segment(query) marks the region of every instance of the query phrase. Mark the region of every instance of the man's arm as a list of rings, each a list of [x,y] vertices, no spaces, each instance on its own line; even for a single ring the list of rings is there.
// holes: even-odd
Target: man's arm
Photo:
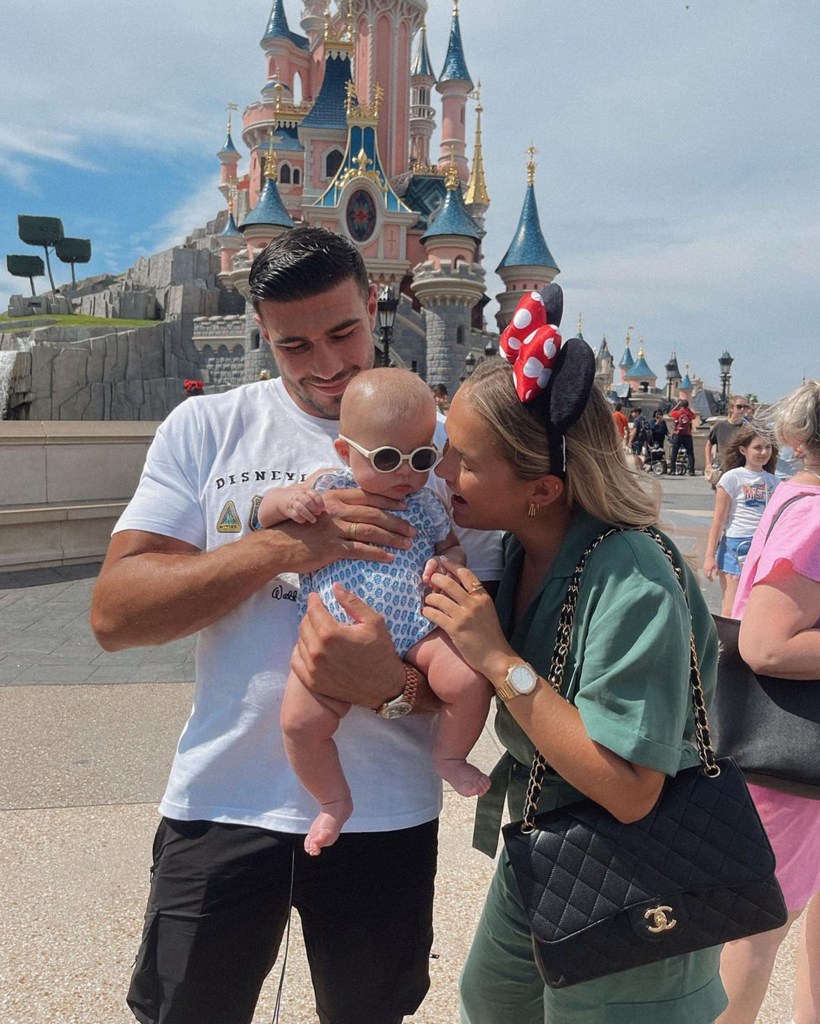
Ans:
[[[330,516],[323,516],[314,524],[304,525],[288,522],[269,530],[260,530],[206,553],[185,542],[158,534],[126,529],[113,537],[92,597],[91,627],[103,649],[113,651],[131,647],[161,644],[189,635],[214,622],[242,603],[274,576],[283,572],[309,572],[344,557],[388,562],[395,556],[362,540],[352,540]],[[368,524],[357,531],[359,539],[376,529]],[[404,538],[393,536],[393,544],[404,544]]]

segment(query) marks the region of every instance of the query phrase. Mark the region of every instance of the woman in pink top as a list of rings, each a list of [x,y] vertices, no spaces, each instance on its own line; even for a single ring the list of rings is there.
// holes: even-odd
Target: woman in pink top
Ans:
[[[777,488],[766,509],[744,565],[733,608],[733,616],[741,620],[739,645],[741,654],[753,670],[772,676],[808,680],[820,680],[820,381],[809,382],[776,404],[770,412],[778,441],[792,445],[803,462],[803,470]],[[806,909],[798,955],[793,1024],[818,1024],[820,1015],[820,801],[752,786],[752,794],[776,854],[778,877],[790,915],[785,927],[727,944],[721,960],[721,976],[731,1003],[717,1024],[753,1024],[764,998],[777,951],[793,922]],[[769,526],[783,509],[768,537]]]

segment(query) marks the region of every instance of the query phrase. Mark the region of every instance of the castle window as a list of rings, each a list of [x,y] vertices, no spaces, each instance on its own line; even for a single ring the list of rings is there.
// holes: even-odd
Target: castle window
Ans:
[[[325,177],[332,178],[336,175],[342,163],[343,155],[340,150],[334,149],[327,154],[325,158]]]
[[[260,347],[260,330],[254,330],[251,335],[251,350],[258,350]]]
[[[412,360],[411,363],[411,369],[413,373],[418,373],[418,361],[416,360]]]
[[[293,169],[292,182],[295,185],[299,185],[301,182],[301,173],[300,168],[296,167]]]
[[[456,343],[463,346],[465,338],[465,331],[463,325],[458,325],[456,332]]]
[[[279,174],[279,182],[283,184],[291,184],[291,169],[288,164],[284,164],[280,167]]]
[[[421,87],[418,94],[419,96],[419,103],[422,105],[429,105],[430,99],[430,95],[429,90],[425,87]]]

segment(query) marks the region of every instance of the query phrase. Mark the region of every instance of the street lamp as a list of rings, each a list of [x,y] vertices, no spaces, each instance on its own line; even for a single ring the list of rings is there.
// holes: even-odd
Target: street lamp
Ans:
[[[719,359],[721,387],[721,413],[725,415],[728,407],[728,397],[729,387],[731,380],[731,369],[734,359],[726,349]]]
[[[382,366],[390,366],[390,347],[396,314],[399,303],[399,298],[390,285],[384,285],[379,290],[377,303],[378,313],[378,322],[382,347]]]
[[[489,359],[496,355],[496,349],[492,341],[493,340],[488,339],[485,345],[484,350],[484,356]]]
[[[466,376],[469,378],[471,376],[475,369],[477,361],[472,351],[469,351],[465,359]]]
[[[665,368],[667,383],[667,399],[671,404],[673,395],[673,390],[675,382],[678,378],[678,368],[676,358],[674,356],[665,364]]]

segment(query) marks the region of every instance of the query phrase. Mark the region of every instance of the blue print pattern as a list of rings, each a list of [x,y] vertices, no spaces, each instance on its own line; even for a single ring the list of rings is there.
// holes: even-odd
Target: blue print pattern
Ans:
[[[341,561],[301,577],[298,604],[300,615],[304,613],[308,593],[317,592],[335,620],[346,623],[351,621],[333,596],[332,585],[336,581],[360,597],[384,617],[398,654],[402,656],[435,627],[420,614],[426,588],[421,581],[425,562],[435,554],[435,545],[444,539],[452,528],[448,514],[441,501],[431,490],[425,488],[406,498],[407,509],[394,513],[415,527],[418,533],[410,550],[397,550],[395,561],[390,564],[362,561]],[[324,473],[313,486],[318,492],[357,487],[348,469]]]

